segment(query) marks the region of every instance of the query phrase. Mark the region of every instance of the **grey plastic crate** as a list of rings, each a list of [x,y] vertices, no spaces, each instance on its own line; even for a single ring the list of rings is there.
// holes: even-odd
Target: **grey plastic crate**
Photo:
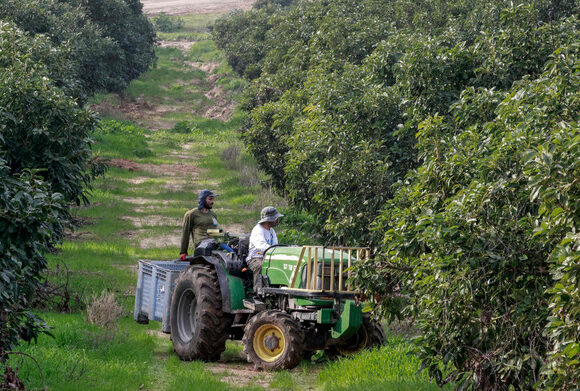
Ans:
[[[170,304],[171,296],[175,281],[180,272],[188,267],[189,263],[178,261],[161,261],[139,260],[139,273],[135,298],[134,319],[139,322],[145,322],[149,320],[153,320],[162,322],[162,331],[166,333],[170,333]]]

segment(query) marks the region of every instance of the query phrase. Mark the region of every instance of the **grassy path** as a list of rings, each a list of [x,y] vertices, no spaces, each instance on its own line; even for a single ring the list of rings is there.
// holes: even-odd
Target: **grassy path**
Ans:
[[[53,305],[39,314],[52,328],[53,337],[41,336],[37,344],[20,347],[39,361],[49,390],[231,390],[354,390],[421,390],[438,389],[422,377],[414,376],[419,364],[405,353],[410,349],[404,340],[394,339],[384,349],[332,364],[304,362],[292,371],[258,372],[240,357],[240,343],[230,341],[219,363],[181,362],[174,353],[168,336],[160,332],[160,324],[138,325],[132,318],[138,259],[175,259],[178,255],[181,219],[185,211],[196,206],[197,191],[207,187],[218,192],[215,208],[220,223],[226,230],[237,233],[248,232],[255,222],[262,207],[268,205],[284,206],[284,202],[260,186],[261,175],[245,154],[237,134],[243,119],[243,115],[235,110],[235,101],[244,85],[243,81],[235,77],[210,39],[208,27],[215,16],[183,16],[184,27],[176,33],[159,34],[163,40],[158,50],[158,67],[134,81],[124,96],[108,95],[95,97],[93,108],[101,113],[103,126],[96,138],[95,148],[100,156],[109,160],[110,168],[105,177],[97,181],[92,192],[92,206],[75,211],[82,227],[70,234],[57,253],[49,256],[49,282],[68,294],[55,297]],[[114,295],[123,310],[123,316],[110,327],[98,327],[87,322],[87,305],[95,300],[94,295],[104,291]],[[41,389],[43,384],[37,369],[32,364],[23,362],[19,374],[31,389]],[[285,227],[281,224],[279,237],[284,241]],[[112,307],[100,309],[102,314],[111,313]]]

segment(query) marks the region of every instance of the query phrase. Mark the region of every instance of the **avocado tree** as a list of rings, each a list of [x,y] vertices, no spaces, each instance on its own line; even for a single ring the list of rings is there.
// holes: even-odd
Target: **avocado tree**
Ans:
[[[33,35],[40,34],[46,35],[54,47],[58,47],[60,55],[66,59],[66,67],[56,67],[47,63],[51,77],[62,90],[82,103],[96,93],[104,91],[119,92],[126,88],[130,82],[148,69],[155,61],[154,46],[156,38],[152,25],[142,13],[140,3],[121,0],[113,0],[84,2],[80,0],[57,1],[53,0],[7,0],[0,3],[0,20],[13,22],[21,29]]]
[[[70,202],[82,202],[87,200],[86,189],[92,177],[97,173],[96,168],[91,162],[90,137],[95,125],[94,117],[64,93],[50,77],[51,73],[43,58],[52,65],[53,54],[58,55],[58,49],[44,50],[50,43],[44,38],[33,38],[10,24],[0,23],[0,306],[0,355],[18,344],[18,339],[33,340],[44,324],[30,312],[30,307],[40,275],[46,266],[44,253],[55,245],[62,237],[69,215]]]
[[[243,37],[260,53],[257,72],[243,98],[242,107],[250,113],[242,135],[249,149],[280,191],[289,196],[293,206],[314,215],[328,241],[371,245],[377,250],[375,259],[356,268],[357,281],[386,313],[407,302],[406,315],[414,317],[423,334],[417,341],[417,352],[423,359],[423,364],[440,383],[452,381],[460,388],[500,390],[540,387],[576,390],[578,375],[578,239],[578,155],[578,2],[553,0],[527,1],[405,1],[341,0],[298,3],[269,15],[267,31],[256,41],[250,35]],[[222,46],[226,51],[240,30],[231,29]],[[236,15],[236,24],[251,24],[251,13]]]

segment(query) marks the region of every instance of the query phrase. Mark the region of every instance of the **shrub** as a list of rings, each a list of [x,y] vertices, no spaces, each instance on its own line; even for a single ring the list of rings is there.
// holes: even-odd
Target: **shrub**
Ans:
[[[100,295],[94,294],[91,298],[87,300],[87,319],[89,323],[110,329],[114,329],[118,326],[118,322],[124,312],[123,308],[117,303],[115,295],[105,290]]]

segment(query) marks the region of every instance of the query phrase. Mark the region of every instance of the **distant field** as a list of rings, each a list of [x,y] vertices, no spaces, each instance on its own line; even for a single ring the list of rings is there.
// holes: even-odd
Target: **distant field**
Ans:
[[[229,11],[233,9],[249,9],[255,0],[142,0],[145,13],[153,15],[163,12],[169,15],[196,14],[203,14],[220,12],[221,13]]]

